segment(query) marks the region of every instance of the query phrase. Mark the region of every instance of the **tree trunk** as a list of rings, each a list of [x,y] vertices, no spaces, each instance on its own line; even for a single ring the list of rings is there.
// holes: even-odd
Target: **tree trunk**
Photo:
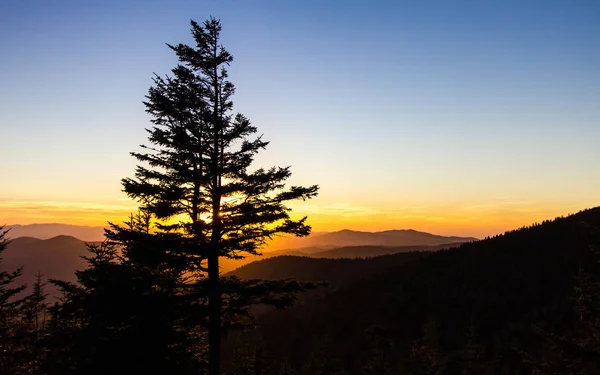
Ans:
[[[209,285],[209,375],[220,375],[220,359],[221,337],[221,295],[219,275],[218,256],[216,249],[214,249],[208,261]]]
[[[222,131],[222,119],[219,115],[220,100],[220,90],[218,78],[218,69],[216,64],[213,69],[214,78],[212,83],[214,91],[213,117],[214,125],[212,160],[212,225],[211,242],[212,248],[208,260],[209,294],[209,375],[220,375],[221,327],[221,312],[222,296],[220,287],[219,266],[219,249],[221,234],[220,210],[221,208],[221,171],[219,163],[220,147],[220,138]],[[218,50],[217,37],[213,45],[213,56],[216,60],[218,56]]]

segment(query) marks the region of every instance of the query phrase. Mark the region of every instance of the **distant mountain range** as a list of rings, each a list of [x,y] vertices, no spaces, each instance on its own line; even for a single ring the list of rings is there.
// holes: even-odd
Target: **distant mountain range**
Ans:
[[[385,255],[414,252],[430,252],[457,247],[466,242],[456,242],[452,243],[430,246],[419,245],[409,246],[400,246],[392,247],[367,245],[359,246],[348,246],[325,249],[320,247],[313,247],[294,249],[287,249],[275,251],[264,252],[262,256],[251,256],[244,259],[239,259],[235,260],[225,259],[220,260],[221,272],[226,273],[252,263],[271,258],[285,256],[331,259],[338,259],[343,258],[347,259],[364,258],[371,258]]]
[[[104,238],[104,227],[98,226],[85,226],[53,223],[49,224],[7,225],[5,229],[9,229],[8,238],[31,237],[44,240],[59,236],[71,236],[84,241],[102,241]]]
[[[41,239],[29,237],[22,237],[11,240],[7,248],[4,252],[1,266],[1,270],[14,270],[23,266],[23,276],[17,280],[19,284],[33,285],[38,270],[46,279],[59,279],[69,281],[76,281],[75,272],[86,268],[87,263],[82,257],[88,254],[85,242],[70,236],[59,236],[48,239]],[[53,297],[57,296],[56,289],[51,285],[47,285],[47,293]]]
[[[476,241],[476,238],[470,237],[442,236],[410,229],[403,230],[392,230],[376,232],[369,232],[348,230],[344,230],[333,232],[314,234],[310,236],[302,238],[291,237],[279,238],[272,244],[271,249],[275,250],[314,247],[329,248],[351,246],[383,246],[387,247],[410,246],[434,246],[452,243],[460,243]]]
[[[47,278],[54,278],[75,282],[75,271],[86,268],[86,263],[82,256],[87,255],[86,244],[82,239],[90,243],[103,240],[104,228],[58,224],[34,224],[32,225],[13,225],[7,236],[12,240],[3,256],[2,269],[11,270],[24,266],[24,274],[20,281],[31,286],[38,270]],[[285,255],[293,255],[314,258],[367,258],[390,254],[418,251],[433,251],[452,247],[477,239],[471,238],[438,236],[432,234],[410,230],[400,230],[380,232],[361,232],[345,230],[337,232],[322,233],[305,238],[286,238],[276,244],[288,243],[291,247],[274,251],[265,251],[263,256],[253,256],[239,260],[221,259],[221,272],[226,273],[245,265],[262,259]],[[49,294],[56,295],[55,290],[50,287]]]
[[[370,232],[347,230],[332,232],[318,232],[304,238],[290,237],[276,237],[266,251],[284,250],[316,247],[326,250],[337,247],[354,246],[383,246],[388,247],[411,246],[435,246],[444,244],[470,242],[478,239],[471,237],[442,236],[409,229],[404,230],[393,230],[377,232]],[[6,227],[11,229],[8,236],[12,238],[25,237],[32,237],[40,239],[49,239],[60,235],[71,236],[86,241],[102,241],[104,237],[104,226],[84,226],[64,224],[31,224],[29,225],[10,225]]]

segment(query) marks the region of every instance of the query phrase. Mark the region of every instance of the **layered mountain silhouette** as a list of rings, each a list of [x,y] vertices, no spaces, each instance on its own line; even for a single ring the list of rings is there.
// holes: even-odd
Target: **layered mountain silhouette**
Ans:
[[[397,246],[390,247],[386,246],[367,245],[335,247],[307,247],[295,249],[288,249],[273,251],[266,251],[260,256],[250,256],[246,258],[237,260],[221,259],[220,264],[222,272],[225,273],[251,263],[262,260],[280,256],[291,256],[317,258],[328,258],[332,259],[341,258],[370,258],[379,256],[399,253],[416,252],[430,252],[459,246],[467,241],[455,242],[429,246],[425,245]]]
[[[470,242],[478,239],[470,237],[442,236],[410,229],[403,230],[394,230],[375,232],[370,232],[347,230],[325,233],[316,233],[310,236],[302,238],[288,237],[276,239],[270,248],[274,250],[319,247],[324,249],[336,247],[355,246],[383,246],[388,247],[411,246],[435,246],[445,244]]]
[[[409,230],[394,230],[378,232],[369,232],[346,230],[327,233],[317,233],[310,236],[301,238],[293,237],[281,237],[274,240],[261,256],[253,256],[238,260],[221,260],[221,268],[224,273],[255,261],[276,256],[287,255],[306,256],[316,258],[360,258],[415,251],[434,251],[446,248],[454,247],[466,242],[478,241],[472,237],[443,236],[407,229]]]
[[[446,244],[468,242],[477,240],[476,238],[470,237],[442,236],[410,229],[382,231],[378,232],[355,231],[346,229],[334,232],[317,232],[307,237],[300,238],[294,237],[277,237],[269,245],[265,252],[283,250],[316,248],[316,251],[322,251],[336,247],[357,246],[381,246],[390,247],[413,246],[434,246]],[[9,237],[13,238],[24,237],[32,237],[40,239],[48,239],[61,235],[74,237],[84,241],[102,241],[104,237],[104,226],[85,226],[55,223],[57,224],[48,224],[8,225],[6,229],[10,229]]]
[[[71,236],[84,241],[102,241],[104,238],[104,227],[98,226],[85,226],[64,224],[54,223],[49,224],[40,224],[18,225],[7,225],[5,229],[11,229],[8,235],[10,238],[31,237],[41,239],[49,239],[58,236]]]
[[[275,242],[276,248],[287,242],[293,247],[272,251],[272,247],[267,248],[261,256],[253,256],[238,260],[221,259],[221,271],[225,273],[255,261],[281,255],[294,255],[318,258],[359,258],[413,251],[433,251],[458,245],[465,242],[475,240],[474,238],[448,237],[410,230],[400,230],[381,232],[361,232],[345,230],[337,232],[316,234],[305,238],[282,238]],[[25,276],[23,280],[30,284],[38,270],[49,278],[56,278],[74,281],[74,270],[85,268],[85,261],[80,257],[86,254],[85,242],[101,241],[104,237],[104,228],[61,224],[9,225],[10,230],[8,235],[12,240],[6,252],[3,267],[24,267]]]
[[[33,285],[38,270],[46,279],[59,279],[69,281],[76,281],[74,271],[83,269],[88,265],[82,257],[88,255],[86,243],[76,238],[69,236],[57,236],[46,240],[29,237],[22,237],[11,240],[3,254],[2,269],[13,270],[23,266],[23,276],[17,280],[22,284]],[[56,289],[48,283],[47,291],[51,297],[56,296]]]
[[[329,284],[328,289],[335,289],[353,280],[360,279],[385,270],[428,255],[424,252],[407,252],[393,255],[381,256],[370,258],[311,258],[306,256],[284,255],[265,259],[251,263],[229,272],[225,276],[235,276],[245,279],[292,279],[300,281],[325,282]]]

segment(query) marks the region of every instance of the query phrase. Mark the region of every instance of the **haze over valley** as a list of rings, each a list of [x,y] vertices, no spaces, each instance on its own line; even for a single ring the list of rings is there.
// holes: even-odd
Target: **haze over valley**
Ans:
[[[2,269],[9,270],[23,267],[24,276],[20,281],[32,286],[38,271],[47,279],[56,279],[76,282],[75,271],[85,269],[87,264],[83,257],[88,255],[86,243],[98,243],[104,239],[104,229],[100,227],[92,227],[56,224],[37,224],[39,225],[9,226],[8,236],[11,240],[3,254]],[[365,258],[398,253],[432,251],[454,247],[462,243],[477,240],[473,238],[438,236],[432,234],[410,230],[401,230],[371,233],[345,230],[339,232],[315,234],[305,238],[280,239],[276,247],[267,247],[262,256],[253,256],[237,260],[223,260],[220,267],[222,273],[228,273],[246,264],[266,258],[285,255],[291,255],[314,258]],[[54,297],[58,296],[56,289],[50,286],[49,294]],[[13,233],[31,235],[20,237],[12,237]],[[79,235],[92,241],[84,241],[74,236]]]

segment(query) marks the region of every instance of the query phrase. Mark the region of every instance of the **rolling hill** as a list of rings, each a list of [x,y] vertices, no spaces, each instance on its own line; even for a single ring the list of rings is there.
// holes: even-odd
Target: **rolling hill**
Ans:
[[[321,258],[312,258],[305,256],[283,255],[254,262],[227,273],[226,276],[235,276],[245,279],[294,279],[300,281],[328,282],[331,289],[335,289],[348,282],[366,277],[373,274],[405,263],[414,260],[426,257],[428,253],[415,251],[365,259],[359,258],[339,258],[335,259]]]
[[[223,273],[226,273],[252,263],[276,257],[292,255],[293,256],[315,258],[328,258],[332,259],[339,258],[367,258],[399,253],[416,252],[429,252],[458,246],[462,243],[450,243],[431,246],[425,246],[421,245],[392,247],[364,245],[360,246],[348,246],[336,248],[331,248],[325,251],[323,247],[310,247],[295,249],[287,249],[275,251],[264,252],[262,256],[252,256],[242,259],[235,260],[225,259],[220,260],[221,269]]]
[[[63,224],[54,223],[52,224],[40,224],[18,225],[7,225],[5,229],[10,229],[8,236],[13,239],[21,237],[31,237],[46,240],[58,236],[71,236],[86,241],[102,241],[104,238],[104,227],[96,226],[86,226]]]
[[[414,246],[435,246],[444,244],[470,242],[478,239],[470,237],[442,236],[409,229],[403,230],[394,230],[375,232],[344,230],[333,232],[316,232],[307,237],[300,238],[294,237],[277,237],[265,248],[265,253],[273,251],[285,251],[298,250],[309,253],[311,248],[317,251],[323,251],[338,247],[355,246],[376,246],[391,247]],[[10,238],[29,237],[44,239],[49,239],[61,235],[74,237],[86,241],[102,241],[104,237],[104,226],[84,226],[54,223],[50,224],[9,225],[5,227],[10,230]]]
[[[452,243],[428,246],[400,246],[396,247],[376,246],[365,245],[361,246],[347,246],[323,251],[319,251],[308,254],[308,256],[315,258],[359,258],[374,257],[391,254],[413,252],[430,252],[460,246],[463,242],[459,242],[457,243]]]
[[[269,247],[274,250],[291,249],[318,247],[326,249],[335,247],[356,246],[380,246],[389,247],[412,246],[434,246],[451,243],[459,243],[476,241],[476,238],[470,237],[442,236],[410,229],[404,230],[394,230],[375,232],[370,232],[347,230],[325,233],[316,233],[310,236],[302,238],[289,237],[279,238]]]
[[[35,280],[35,276],[39,270],[46,279],[54,278],[69,281],[76,281],[74,272],[85,268],[87,264],[81,256],[87,255],[85,242],[70,236],[59,236],[43,240],[30,237],[22,237],[11,240],[7,248],[3,253],[2,268],[8,270],[13,270],[23,266],[23,276],[19,279],[19,283],[25,283],[31,286]],[[56,289],[51,285],[47,285],[47,292],[52,296],[56,296]]]

